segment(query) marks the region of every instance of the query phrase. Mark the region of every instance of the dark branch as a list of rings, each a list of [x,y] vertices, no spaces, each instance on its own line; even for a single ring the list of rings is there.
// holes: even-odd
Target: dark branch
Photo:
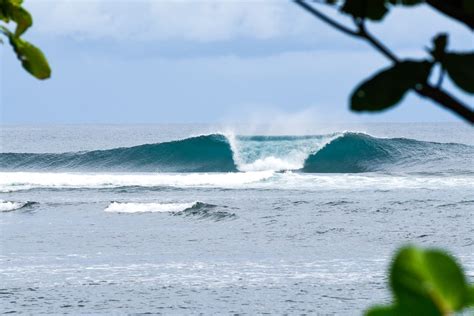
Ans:
[[[440,104],[443,108],[447,109],[463,118],[470,123],[474,125],[474,111],[465,106],[461,102],[450,95],[446,92],[439,88],[436,88],[426,83],[421,89],[415,90],[419,95],[430,99]]]
[[[365,26],[365,24],[364,20],[358,20],[360,21],[355,21],[355,22],[358,27],[358,32],[362,38],[363,38],[369,42],[372,46],[382,54],[393,62],[398,64],[399,60],[398,57],[392,52],[383,44],[368,32]]]
[[[303,0],[294,0],[295,3],[317,18],[344,33],[353,37],[362,38],[368,42],[379,52],[394,63],[399,63],[399,58],[377,39],[368,32],[365,26],[363,19],[358,19],[354,21],[358,28],[356,31],[353,30],[328,17],[312,6],[308,4]],[[455,113],[470,123],[474,125],[474,112],[469,107],[453,97],[439,87],[433,87],[427,83],[422,85],[420,89],[413,89],[416,93],[423,97],[429,98],[439,104],[443,107]]]
[[[310,5],[308,4],[303,0],[294,0],[295,3],[300,6],[311,14],[315,16],[326,23],[340,31],[348,35],[357,37],[361,35],[356,31],[352,30],[349,28],[335,21]]]

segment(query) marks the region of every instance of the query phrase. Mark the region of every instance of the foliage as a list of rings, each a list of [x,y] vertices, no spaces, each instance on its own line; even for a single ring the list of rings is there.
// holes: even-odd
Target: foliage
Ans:
[[[394,301],[391,306],[379,306],[373,307],[367,311],[366,316],[424,315],[449,315],[474,305],[474,286],[468,284],[462,269],[454,258],[442,251],[434,249],[421,249],[409,246],[399,250],[391,266],[389,279]]]
[[[33,20],[29,12],[22,7],[22,0],[0,0],[0,20],[4,22],[5,25],[0,25],[0,31],[4,36],[8,38],[9,42],[21,63],[26,70],[35,77],[39,79],[48,79],[51,75],[51,70],[47,60],[41,50],[32,44],[21,38],[21,36],[33,25]],[[9,30],[6,25],[11,21],[17,24],[14,31]]]
[[[355,89],[351,98],[351,109],[355,111],[379,111],[397,104],[410,89],[414,89],[417,85],[426,82],[431,71],[432,63],[425,61],[414,61],[408,60],[396,64],[389,68],[381,71],[373,77],[363,83]]]
[[[412,7],[424,4],[474,30],[474,0],[454,0],[450,1],[436,0],[293,0],[300,6],[317,18],[340,31],[346,34],[366,41],[392,62],[391,66],[378,72],[355,88],[350,99],[350,107],[353,111],[362,112],[376,112],[390,108],[398,104],[409,91],[413,91],[421,96],[426,97],[461,116],[473,125],[474,121],[474,112],[470,107],[453,97],[442,88],[443,79],[446,73],[455,85],[461,90],[469,94],[474,94],[474,52],[455,52],[447,50],[448,34],[439,34],[434,38],[432,48],[428,50],[428,56],[424,59],[416,61],[408,59],[400,59],[376,38],[367,31],[366,22],[381,22],[395,7]],[[314,3],[324,4],[336,9],[342,14],[349,15],[352,19],[356,28],[351,28],[324,14],[315,7]],[[437,73],[439,77],[436,84],[429,83],[433,73]],[[435,72],[433,68],[440,71]]]

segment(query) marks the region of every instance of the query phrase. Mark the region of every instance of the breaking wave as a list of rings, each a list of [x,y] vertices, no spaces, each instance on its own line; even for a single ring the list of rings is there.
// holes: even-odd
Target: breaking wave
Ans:
[[[364,133],[348,133],[306,136],[227,136],[219,134],[204,135],[175,141],[153,144],[148,144],[131,147],[81,152],[57,153],[0,153],[0,169],[6,171],[58,171],[103,172],[165,172],[169,173],[200,172],[210,173],[216,172],[284,171],[289,170],[310,173],[352,173],[381,171],[390,172],[394,171],[411,172],[447,172],[466,171],[473,172],[472,161],[474,146],[452,143],[436,143],[403,138],[377,138]]]

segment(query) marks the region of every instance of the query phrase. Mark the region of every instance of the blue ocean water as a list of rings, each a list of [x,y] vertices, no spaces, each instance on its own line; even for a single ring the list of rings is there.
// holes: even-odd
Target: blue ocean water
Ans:
[[[267,126],[153,125],[119,126],[90,125],[76,126],[2,126],[0,161],[0,228],[2,236],[0,258],[0,305],[3,312],[34,314],[46,313],[97,314],[161,313],[166,314],[317,314],[358,315],[371,305],[389,300],[386,273],[391,255],[400,246],[407,243],[445,248],[458,257],[472,281],[474,274],[474,189],[474,134],[471,128],[462,124],[391,124],[320,126],[301,132],[279,134]]]

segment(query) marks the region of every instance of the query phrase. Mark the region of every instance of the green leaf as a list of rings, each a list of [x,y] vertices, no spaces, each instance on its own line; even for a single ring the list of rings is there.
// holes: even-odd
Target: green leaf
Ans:
[[[443,61],[443,65],[447,72],[450,77],[456,85],[465,91],[469,93],[474,93],[474,53],[446,53]]]
[[[390,284],[398,307],[403,313],[407,313],[429,315],[445,315],[466,307],[469,301],[469,289],[464,275],[461,268],[452,257],[439,250],[422,250],[412,247],[404,247],[398,254],[392,265],[390,275]]]
[[[392,306],[376,306],[371,308],[364,314],[367,316],[395,316],[399,315],[397,312],[396,308]]]
[[[39,79],[48,79],[51,75],[51,70],[47,61],[42,51],[32,44],[17,37],[7,31],[9,38],[11,44],[18,58],[21,62],[23,67],[30,73],[34,76]],[[3,28],[3,32],[5,33],[5,29]]]
[[[419,84],[425,83],[428,78],[432,67],[432,63],[425,61],[411,61],[407,60],[399,63],[387,69],[383,70],[357,87],[354,91],[351,97],[351,109],[354,111],[380,111],[395,105],[403,98],[407,91],[414,88]]]
[[[386,0],[346,0],[344,4],[341,9],[341,11],[347,14],[351,15],[356,18],[365,18],[376,21],[381,20],[385,15],[388,11]]]
[[[9,18],[7,13],[8,3],[4,2],[3,4],[1,1],[3,0],[0,0],[0,21],[1,20],[7,23],[8,23],[10,19]]]
[[[23,2],[23,0],[6,0],[6,2],[8,2],[13,5],[16,6],[21,6]]]
[[[29,12],[25,10],[25,9],[21,7],[21,1],[4,0],[0,0],[1,1],[0,6],[0,19],[7,23],[11,20],[15,21],[17,25],[16,32],[15,30],[15,35],[18,36],[22,35],[32,24],[32,18]]]
[[[470,306],[474,306],[474,285],[471,285],[469,288],[469,297],[467,305]]]
[[[15,36],[20,36],[31,26],[33,22],[30,13],[21,7],[12,6],[10,10],[10,18],[17,23],[17,27],[15,32]]]

